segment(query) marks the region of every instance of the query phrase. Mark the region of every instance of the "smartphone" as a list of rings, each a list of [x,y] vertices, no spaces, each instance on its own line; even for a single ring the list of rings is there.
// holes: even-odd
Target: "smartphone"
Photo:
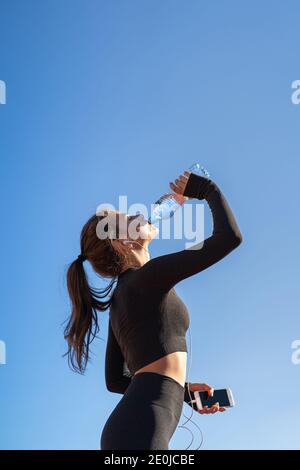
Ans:
[[[235,404],[232,392],[230,388],[225,389],[215,389],[212,397],[207,395],[209,394],[205,391],[200,391],[190,392],[193,399],[191,403],[195,403],[198,410],[202,410],[206,406],[210,407],[219,401],[219,406],[227,408],[228,407],[233,407]]]

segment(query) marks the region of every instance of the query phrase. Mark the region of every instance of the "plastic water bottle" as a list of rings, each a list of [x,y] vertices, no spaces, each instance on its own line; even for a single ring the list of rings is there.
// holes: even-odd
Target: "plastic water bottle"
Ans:
[[[163,219],[171,218],[174,214],[189,198],[185,196],[172,192],[174,193],[167,193],[160,197],[154,204],[152,209],[151,214],[148,220],[149,223],[154,224],[158,222]],[[188,170],[192,173],[198,174],[207,178],[211,177],[210,176],[207,170],[202,166],[198,163],[194,163]]]

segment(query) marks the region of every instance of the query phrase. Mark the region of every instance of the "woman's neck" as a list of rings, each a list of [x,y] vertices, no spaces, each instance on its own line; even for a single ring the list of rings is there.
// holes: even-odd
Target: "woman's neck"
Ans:
[[[132,240],[132,242],[135,246],[140,245],[137,248],[132,250],[129,255],[127,263],[122,271],[122,272],[126,270],[131,267],[140,267],[147,263],[150,259],[150,253],[147,248],[143,246],[144,245],[139,242],[134,240]]]

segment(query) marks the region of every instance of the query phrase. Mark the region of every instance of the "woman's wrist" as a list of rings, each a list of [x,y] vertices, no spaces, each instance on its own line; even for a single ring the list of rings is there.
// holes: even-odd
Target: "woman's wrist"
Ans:
[[[186,184],[185,191],[184,189],[183,195],[191,198],[204,199],[206,198],[208,194],[212,189],[216,187],[215,183],[212,180],[193,173],[191,173]]]

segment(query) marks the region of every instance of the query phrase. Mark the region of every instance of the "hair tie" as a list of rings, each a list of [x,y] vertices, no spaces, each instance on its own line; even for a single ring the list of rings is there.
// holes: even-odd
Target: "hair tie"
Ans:
[[[77,259],[82,262],[83,262],[88,258],[83,254],[82,253],[78,255]]]

